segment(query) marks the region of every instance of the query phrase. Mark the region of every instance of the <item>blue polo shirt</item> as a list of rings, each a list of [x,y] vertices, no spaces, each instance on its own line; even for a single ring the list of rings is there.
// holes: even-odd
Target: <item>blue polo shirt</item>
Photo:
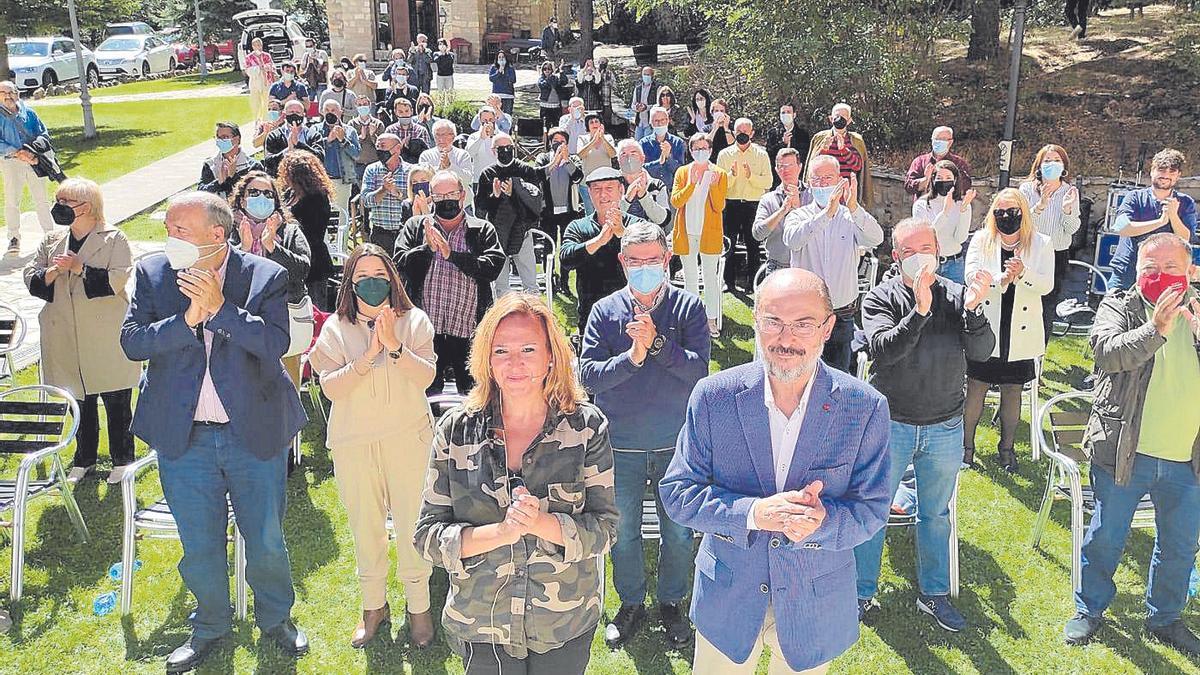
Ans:
[[[282,101],[290,95],[294,93],[298,99],[309,98],[309,92],[306,86],[298,78],[293,80],[290,86],[286,84],[281,80],[272,85],[269,91],[270,98]]]
[[[1113,272],[1113,288],[1130,289],[1136,281],[1136,267],[1137,249],[1141,241],[1154,234],[1161,232],[1172,232],[1171,227],[1169,223],[1151,232],[1132,237],[1121,236],[1111,264]],[[1114,230],[1119,233],[1132,222],[1141,222],[1154,220],[1162,216],[1162,206],[1154,195],[1152,188],[1148,187],[1131,192],[1127,195],[1118,210],[1114,223]],[[1178,199],[1179,205],[1178,215],[1191,234],[1190,238],[1194,240],[1197,228],[1197,217],[1195,201],[1192,197],[1181,192],[1175,192],[1174,196]]]

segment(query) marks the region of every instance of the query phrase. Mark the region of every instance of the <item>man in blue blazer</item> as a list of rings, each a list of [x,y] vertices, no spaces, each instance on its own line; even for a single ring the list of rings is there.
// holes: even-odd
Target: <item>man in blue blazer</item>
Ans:
[[[192,192],[173,198],[165,215],[168,238],[164,255],[151,257],[137,264],[135,289],[120,339],[129,359],[148,361],[131,430],[158,453],[161,484],[176,521],[184,553],[178,569],[197,602],[192,636],[167,659],[167,672],[185,672],[199,665],[231,627],[227,569],[227,495],[246,543],[247,577],[254,592],[256,621],[265,635],[292,656],[307,652],[307,638],[289,619],[294,596],[283,530],[287,448],[306,420],[296,392],[280,362],[289,342],[285,269],[266,258],[242,253],[226,243],[234,221],[227,202],[210,193]]]
[[[856,642],[858,634],[854,548],[885,526],[891,495],[888,489],[889,410],[885,398],[869,386],[819,362],[835,321],[827,287],[815,274],[803,269],[785,269],[773,273],[760,289],[755,314],[756,334],[765,359],[733,368],[702,379],[693,393],[674,457],[659,487],[668,516],[682,525],[705,533],[697,554],[691,617],[698,631],[693,669],[697,675],[754,673],[763,645],[770,645],[775,658],[770,673],[824,673],[832,660]]]

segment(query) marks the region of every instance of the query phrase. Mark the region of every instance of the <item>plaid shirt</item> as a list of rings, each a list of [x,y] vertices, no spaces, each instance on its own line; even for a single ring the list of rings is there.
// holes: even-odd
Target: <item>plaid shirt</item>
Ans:
[[[425,142],[427,147],[433,147],[433,143],[428,131],[422,124],[416,122],[415,117],[409,125],[402,125],[398,123],[394,123],[385,128],[385,133],[393,134],[399,137],[402,146],[407,146],[408,142],[413,138],[418,138]]]
[[[375,162],[366,167],[363,177],[363,192],[370,209],[370,222],[372,227],[379,227],[386,230],[399,230],[404,226],[403,198],[385,192],[378,202],[368,196],[382,188],[388,170],[381,162]],[[402,161],[392,173],[398,193],[405,196],[408,191],[408,174],[412,166]]]
[[[426,277],[422,295],[424,307],[434,326],[436,334],[470,338],[475,331],[475,319],[478,300],[478,288],[476,282],[461,271],[455,264],[435,252]],[[466,220],[446,236],[452,252],[469,252],[466,240]]]

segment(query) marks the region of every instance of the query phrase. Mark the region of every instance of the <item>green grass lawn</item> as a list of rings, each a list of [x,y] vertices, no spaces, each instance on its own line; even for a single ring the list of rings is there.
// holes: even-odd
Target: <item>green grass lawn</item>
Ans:
[[[156,80],[137,81],[90,90],[91,96],[110,96],[169,92],[210,87],[222,84],[240,84],[243,80],[241,72],[229,69],[217,72],[210,72],[202,83],[198,74],[191,74]],[[50,98],[55,99],[78,97],[77,94],[70,94]]]
[[[90,140],[83,140],[82,114],[78,106],[50,106],[36,110],[49,129],[64,171],[68,176],[89,178],[101,184],[211,138],[216,121],[231,119],[241,123],[250,118],[248,99],[244,97],[202,98],[196,99],[100,103],[93,106],[99,136]],[[31,198],[26,192],[22,197],[22,210],[32,210]],[[56,184],[50,182],[49,191],[52,197]],[[196,166],[197,179],[200,167]]]
[[[1159,673],[1200,672],[1192,662],[1142,636],[1144,582],[1153,536],[1144,530],[1132,533],[1128,553],[1117,574],[1118,595],[1098,640],[1088,647],[1067,649],[1060,640],[1061,625],[1071,615],[1069,514],[1066,506],[1056,506],[1040,552],[1029,547],[1029,535],[1044,484],[1043,466],[1030,462],[1025,425],[1017,443],[1024,462],[1015,476],[994,468],[996,430],[983,426],[977,444],[982,471],[963,473],[960,499],[962,610],[973,625],[961,635],[947,635],[915,611],[913,531],[892,531],[885,551],[879,598],[883,606],[874,628],[865,628],[858,644],[835,662],[831,673]],[[0,637],[0,673],[79,672],[161,673],[163,657],[189,634],[186,619],[192,602],[175,569],[181,551],[174,541],[141,541],[137,553],[145,566],[137,573],[132,617],[92,616],[91,603],[98,594],[120,588],[105,572],[120,557],[121,494],[104,483],[90,479],[75,490],[93,537],[86,545],[75,540],[64,508],[53,499],[39,500],[30,513],[25,599],[11,608],[15,625]],[[462,673],[462,662],[440,641],[428,651],[412,652],[400,627],[362,652],[350,649],[347,639],[360,614],[352,539],[337,494],[321,422],[315,416],[303,433],[305,464],[289,481],[286,527],[297,593],[294,617],[310,636],[313,650],[293,667],[301,673],[405,672],[423,674]],[[597,631],[589,673],[689,673],[691,650],[668,651],[661,629],[654,622],[624,649],[610,653]],[[252,621],[236,625],[235,635],[200,672],[292,672],[292,665],[271,646],[259,646]],[[753,335],[749,310],[742,300],[727,294],[725,333],[715,344],[713,370],[749,360]],[[1086,343],[1076,338],[1052,342],[1045,376],[1049,393],[1077,386],[1089,370]],[[162,493],[152,471],[138,481],[139,497],[150,500]],[[393,578],[389,595],[397,625],[402,626],[403,592]],[[439,610],[448,585],[444,572],[434,572],[435,607]],[[610,617],[618,605],[609,570],[606,604]],[[574,304],[558,302],[559,315],[573,324]],[[0,590],[7,593],[9,575],[7,562],[0,564]],[[0,538],[0,560],[7,561],[12,549],[8,540]],[[36,374],[29,368],[21,379],[33,382]],[[647,547],[647,564],[654,565],[654,551]]]

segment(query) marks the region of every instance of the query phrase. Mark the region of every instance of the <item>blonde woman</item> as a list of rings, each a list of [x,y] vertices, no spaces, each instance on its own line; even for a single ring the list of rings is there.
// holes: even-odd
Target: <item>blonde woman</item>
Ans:
[[[717,319],[720,315],[723,281],[717,270],[723,247],[723,216],[730,175],[713,161],[712,143],[709,136],[698,132],[690,138],[689,148],[693,161],[676,170],[670,200],[676,214],[672,249],[682,262],[686,290],[700,296],[700,271],[703,270],[703,297],[711,337],[715,339],[720,335]]]
[[[512,292],[499,299],[480,321],[471,351],[470,369],[476,383],[464,404],[446,413],[437,424],[416,538],[417,547],[428,560],[450,572],[450,587],[442,622],[464,660],[466,673],[529,672],[581,675],[587,667],[593,635],[603,609],[600,572],[617,527],[612,456],[607,421],[598,408],[589,403],[571,368],[572,350],[553,313],[538,296]]]
[[[319,374],[323,392],[332,402],[326,442],[331,451],[338,488],[354,536],[363,614],[351,637],[351,647],[362,648],[374,638],[380,626],[391,622],[386,594],[389,564],[389,539],[385,521],[390,511],[396,532],[399,579],[403,582],[412,645],[421,649],[432,643],[434,631],[428,582],[432,569],[413,546],[413,529],[421,503],[421,495],[432,437],[431,416],[425,393],[434,376],[433,326],[426,314],[412,305],[390,256],[375,244],[362,244],[347,260],[334,315],[326,321],[309,360]]]
[[[105,223],[101,188],[91,180],[71,177],[59,186],[50,214],[59,226],[47,234],[24,272],[24,280],[30,294],[47,302],[40,313],[42,382],[68,390],[80,404],[80,421],[74,463],[68,478],[73,483],[94,472],[99,438],[98,399],[103,399],[108,423],[109,451],[114,467],[107,481],[119,484],[125,466],[134,460],[134,443],[130,428],[132,413],[132,388],[139,382],[140,366],[127,358],[120,344],[120,331],[130,302],[125,287],[132,270],[131,249],[124,232]]]
[[[1043,323],[1046,341],[1048,339],[1064,278],[1069,271],[1070,247],[1074,235],[1081,225],[1079,197],[1078,190],[1070,184],[1070,161],[1065,149],[1059,145],[1047,144],[1040,149],[1036,155],[1027,178],[1018,188],[1031,207],[1031,216],[1037,231],[1049,237],[1053,245],[1055,262],[1054,286],[1043,306]]]
[[[262,38],[255,37],[251,43],[251,52],[245,56],[244,69],[248,79],[248,87],[252,117],[257,121],[266,119],[267,104],[270,87],[276,79],[276,67],[270,54],[264,51]]]
[[[995,196],[982,228],[972,239],[967,252],[965,280],[969,285],[977,274],[986,272],[993,281],[982,308],[997,338],[991,358],[983,362],[967,361],[967,392],[964,415],[964,464],[973,465],[975,432],[989,385],[999,385],[1001,394],[1000,412],[1001,428],[997,461],[1009,472],[1016,472],[1017,462],[1013,448],[1015,434],[1020,415],[1022,386],[1035,378],[1035,360],[1045,353],[1042,322],[1042,297],[1052,289],[1054,274],[1053,247],[1049,237],[1036,231],[1027,202],[1018,189],[1006,188]]]
[[[431,211],[430,182],[435,171],[431,166],[423,164],[418,164],[411,169],[408,175],[408,188],[407,197],[401,204],[402,218],[404,222],[415,216],[429,215]]]

